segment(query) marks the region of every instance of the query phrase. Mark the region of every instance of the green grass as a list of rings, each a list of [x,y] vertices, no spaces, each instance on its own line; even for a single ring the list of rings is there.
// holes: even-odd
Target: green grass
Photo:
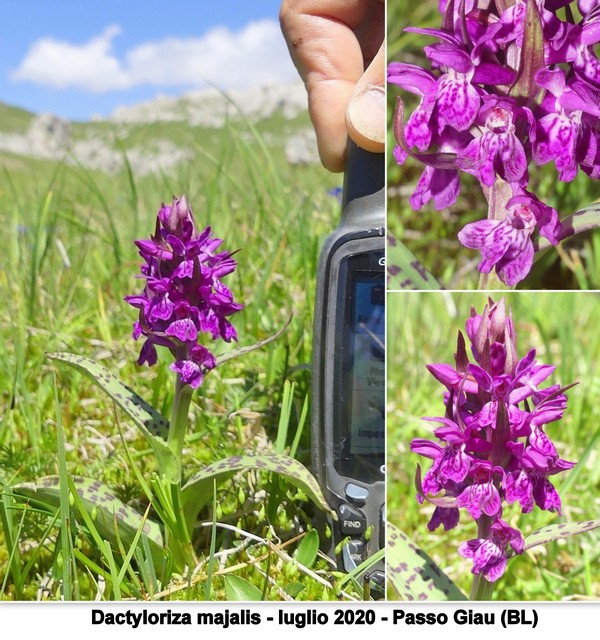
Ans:
[[[310,383],[312,309],[319,244],[337,223],[339,206],[327,191],[341,181],[318,166],[289,166],[280,145],[266,144],[267,134],[292,125],[276,120],[258,128],[242,122],[205,137],[195,130],[187,133],[196,158],[170,173],[138,177],[128,166],[112,177],[72,164],[20,158],[7,154],[0,156],[0,223],[4,231],[4,257],[0,265],[0,446],[0,485],[5,491],[0,510],[0,599],[68,598],[87,600],[94,598],[224,599],[242,583],[255,586],[264,599],[318,600],[338,597],[338,587],[329,583],[329,563],[318,558],[312,567],[299,567],[294,555],[311,526],[313,506],[292,486],[257,472],[246,473],[219,487],[213,503],[201,514],[193,541],[200,564],[192,576],[172,575],[165,585],[158,577],[162,568],[154,566],[142,541],[134,548],[108,548],[78,501],[61,494],[62,508],[53,512],[40,504],[18,505],[10,494],[9,486],[56,473],[67,485],[78,473],[112,486],[117,497],[143,514],[148,506],[138,478],[149,478],[155,466],[144,441],[125,416],[86,378],[45,358],[47,352],[71,351],[100,361],[167,416],[175,388],[168,355],[162,353],[156,368],[136,367],[139,345],[129,338],[136,313],[122,298],[143,287],[136,277],[140,260],[132,240],[151,235],[159,205],[185,193],[200,227],[210,224],[229,250],[237,249],[238,270],[227,281],[245,308],[235,318],[240,347],[250,345],[275,333],[294,314],[289,328],[277,341],[211,371],[192,403],[192,425],[184,451],[184,464],[191,469],[231,455],[293,450],[296,458],[309,465],[309,434],[304,426]],[[345,598],[361,598],[360,592],[345,585]],[[182,135],[166,127],[159,135]]]
[[[417,463],[426,471],[430,465],[427,459],[410,453],[409,444],[414,437],[431,438],[435,425],[420,419],[443,415],[442,387],[424,367],[429,363],[454,363],[457,331],[462,330],[472,305],[480,314],[488,298],[480,293],[407,293],[388,295],[388,438],[387,445],[388,495],[388,518],[405,532],[436,561],[468,595],[471,581],[471,562],[458,556],[457,549],[461,542],[476,537],[476,526],[468,514],[462,513],[459,527],[445,534],[442,528],[430,533],[426,526],[432,511],[432,505],[419,505],[415,497],[414,477]],[[557,366],[550,383],[580,383],[568,392],[568,407],[562,420],[548,425],[546,431],[556,445],[560,457],[578,463],[573,469],[552,478],[562,498],[564,520],[575,522],[598,518],[600,509],[600,409],[597,399],[600,392],[600,378],[596,365],[600,357],[600,335],[596,329],[600,310],[600,295],[596,293],[510,292],[504,296],[512,307],[518,338],[518,350],[521,357],[532,347],[536,348],[538,361]],[[511,561],[493,597],[503,600],[558,600],[573,597],[599,598],[598,550],[599,534],[594,531],[535,548]],[[560,521],[557,515],[535,509],[532,513],[521,515],[517,504],[505,508],[503,518],[521,529],[525,535],[546,524]]]
[[[34,115],[25,110],[2,103],[0,103],[0,131],[13,134],[25,132],[31,123]]]

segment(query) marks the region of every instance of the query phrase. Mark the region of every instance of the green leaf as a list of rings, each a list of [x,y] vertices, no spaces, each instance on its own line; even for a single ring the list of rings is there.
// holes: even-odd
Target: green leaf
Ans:
[[[158,524],[147,519],[117,498],[109,487],[91,479],[80,477],[74,477],[73,481],[78,495],[82,501],[87,513],[91,516],[97,529],[103,536],[114,544],[118,538],[127,546],[131,545],[140,529],[147,539],[153,552],[161,553],[163,546],[163,540],[161,530]],[[34,482],[21,483],[12,487],[13,495],[22,499],[30,500],[51,506],[57,510],[60,505],[60,481],[58,476],[45,476]]]
[[[600,527],[600,520],[591,520],[582,522],[552,524],[545,526],[537,530],[525,537],[524,551],[541,544],[576,535],[593,530]]]
[[[317,557],[320,543],[318,532],[314,529],[310,529],[306,534],[299,545],[295,553],[295,558],[298,563],[308,568],[312,567]]]
[[[377,551],[340,578],[338,582],[338,586],[343,589],[348,584],[354,584],[358,591],[362,589],[365,596],[363,599],[369,599],[364,592],[365,582],[364,578],[373,571],[379,568],[380,564],[384,561],[386,554],[386,549],[382,548]],[[362,585],[360,584],[359,579],[361,578]]]
[[[283,477],[293,485],[305,492],[308,497],[320,508],[331,513],[334,518],[335,514],[327,503],[315,478],[306,467],[296,460],[288,456],[275,454],[255,456],[235,456],[218,461],[208,465],[189,479],[182,490],[182,495],[188,526],[192,525],[200,509],[211,500],[213,489],[213,479],[219,483],[226,480],[239,471],[248,470],[256,470],[275,473]]]
[[[228,601],[262,601],[262,592],[254,585],[242,577],[234,575],[224,576],[226,596]]]
[[[170,422],[104,366],[89,358],[69,353],[47,353],[48,358],[67,363],[91,379],[117,403],[130,417],[140,429],[151,447],[158,460],[161,470],[173,481],[178,482],[177,473],[178,466],[174,455],[165,442],[168,432]]]
[[[388,290],[438,290],[443,289],[439,283],[410,251],[388,231],[387,240],[388,242],[386,264],[388,277]]]
[[[399,529],[388,522],[387,527],[387,549],[386,558],[387,578],[402,600],[415,601],[426,601],[468,600],[462,592],[426,553],[420,549]]]

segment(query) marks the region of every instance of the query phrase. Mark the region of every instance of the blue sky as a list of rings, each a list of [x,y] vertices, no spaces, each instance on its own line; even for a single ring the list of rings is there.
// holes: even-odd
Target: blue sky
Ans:
[[[95,115],[108,116],[117,106],[134,104],[161,94],[175,96],[188,90],[205,88],[211,82],[226,90],[240,87],[259,86],[268,82],[288,82],[299,79],[288,54],[278,23],[279,0],[91,0],[2,0],[0,28],[0,101],[36,112],[51,112],[71,120],[86,120]]]

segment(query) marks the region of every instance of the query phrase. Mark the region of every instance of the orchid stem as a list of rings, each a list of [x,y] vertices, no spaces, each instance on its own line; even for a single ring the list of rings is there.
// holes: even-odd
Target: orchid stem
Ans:
[[[179,476],[181,476],[183,448],[188,425],[188,417],[192,394],[192,389],[190,385],[182,383],[180,374],[177,375],[175,394],[171,420],[167,442],[169,447],[174,454],[177,460]]]
[[[479,290],[494,290],[498,291],[511,290],[514,288],[506,285],[502,282],[494,271],[488,274],[481,273],[478,286]]]
[[[485,579],[482,574],[477,574],[474,578],[471,590],[470,599],[473,601],[491,601],[495,585],[496,584]]]
[[[170,508],[171,518],[167,525],[170,545],[177,560],[178,565],[191,567],[195,565],[195,557],[190,535],[186,522],[181,486],[183,449],[189,421],[189,410],[193,390],[189,384],[182,382],[181,374],[177,374],[172,413],[167,442],[169,449],[173,452],[176,462],[176,479],[167,477],[162,495],[165,502]]]
[[[503,220],[506,216],[506,204],[512,193],[508,184],[498,177],[492,186],[483,190],[488,203],[488,220]],[[481,273],[478,286],[479,290],[511,290],[513,287],[506,286],[499,278],[495,270],[493,270],[489,273]]]

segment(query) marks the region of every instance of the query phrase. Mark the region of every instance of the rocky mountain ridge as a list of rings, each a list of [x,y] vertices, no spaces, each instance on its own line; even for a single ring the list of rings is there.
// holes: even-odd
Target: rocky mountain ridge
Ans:
[[[113,173],[121,169],[124,161],[122,148],[115,144],[114,136],[106,136],[106,124],[116,133],[117,137],[125,139],[131,131],[144,125],[146,137],[142,143],[126,147],[127,160],[137,175],[169,170],[192,157],[194,152],[162,134],[153,134],[152,125],[156,123],[179,123],[184,127],[219,130],[228,124],[246,120],[254,125],[278,116],[288,123],[281,135],[270,135],[267,143],[284,147],[287,160],[293,164],[318,162],[316,143],[311,127],[296,124],[307,113],[306,94],[302,84],[296,83],[289,85],[272,85],[246,90],[233,91],[226,94],[214,89],[186,93],[177,98],[160,96],[153,100],[126,107],[120,107],[108,118],[94,118],[88,123],[74,124],[52,114],[31,115],[28,128],[22,131],[3,130],[0,121],[0,150],[18,155],[77,163],[87,168]]]
[[[119,123],[145,123],[161,121],[186,121],[189,125],[213,128],[221,128],[229,121],[243,117],[254,123],[268,118],[279,112],[289,121],[307,110],[306,91],[300,82],[286,85],[267,85],[257,88],[230,91],[225,93],[213,88],[185,93],[179,97],[159,96],[155,99],[127,107],[118,107],[108,120]]]

